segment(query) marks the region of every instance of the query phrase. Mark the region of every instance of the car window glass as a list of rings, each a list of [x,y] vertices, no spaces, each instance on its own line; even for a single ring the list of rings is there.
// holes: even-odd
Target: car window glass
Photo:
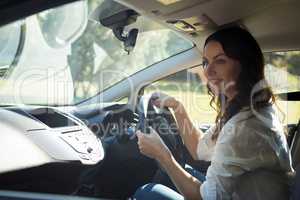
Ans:
[[[0,28],[0,41],[3,48],[0,51],[0,67],[6,69],[13,62],[17,51],[19,60],[1,81],[0,88],[0,105],[26,104],[49,105],[74,105],[95,96],[119,82],[152,65],[186,50],[193,48],[194,44],[173,31],[146,17],[140,16],[134,26],[140,30],[135,47],[129,56],[124,49],[123,43],[114,36],[112,30],[89,18],[90,14],[99,6],[101,6],[104,0],[87,0],[74,2],[46,10],[18,21],[16,23],[24,22],[26,33],[22,40],[22,52],[17,50],[20,36],[20,28],[16,28],[14,23]]]
[[[15,59],[20,42],[21,30],[21,23],[17,22],[19,23],[14,23],[6,25],[0,28],[0,47],[1,45],[0,54],[0,77],[3,77]]]
[[[124,50],[122,44],[118,39],[116,39],[111,30],[102,26],[95,22],[89,21],[87,28],[83,35],[75,42],[72,45],[72,52],[68,59],[74,82],[74,98],[75,102],[79,102],[92,96],[112,86],[116,83],[124,79],[137,72],[142,70],[151,65],[183,51],[193,47],[192,43],[184,39],[173,31],[163,28],[163,27],[147,18],[141,16],[137,22],[142,30],[149,26],[157,26],[161,29],[150,30],[139,33],[135,48],[129,55]]]
[[[47,10],[38,14],[37,17],[40,26],[44,37],[49,46],[56,48],[64,47],[73,40],[76,39],[76,36],[81,34],[86,26],[87,20],[87,5],[85,1],[79,1],[74,3],[56,8]],[[76,15],[72,12],[70,10],[76,11]]]
[[[148,94],[159,91],[173,96],[182,102],[194,123],[214,123],[216,113],[209,103],[211,98],[207,93],[207,90],[200,77],[204,75],[200,67],[195,67],[195,68],[179,72],[152,84],[145,89],[145,93]],[[264,54],[265,60],[265,75],[267,80],[275,94],[300,91],[300,51],[292,51],[288,52],[278,52],[266,53]],[[300,101],[287,101],[277,98],[277,102],[276,104],[282,112],[281,119],[284,124],[293,124],[297,123],[300,117]]]
[[[300,51],[290,51],[286,52],[272,52],[264,54],[266,64],[265,71],[266,78],[268,82],[272,87],[275,94],[282,93],[286,93],[291,92],[300,91]],[[282,118],[283,118],[284,123],[293,124],[297,123],[300,118],[300,101],[285,101],[278,98],[277,104],[284,114]]]
[[[275,93],[284,93],[289,92],[300,91],[300,51],[290,51],[288,52],[273,52],[264,54],[266,66],[265,67],[265,72],[266,78],[273,89]]]

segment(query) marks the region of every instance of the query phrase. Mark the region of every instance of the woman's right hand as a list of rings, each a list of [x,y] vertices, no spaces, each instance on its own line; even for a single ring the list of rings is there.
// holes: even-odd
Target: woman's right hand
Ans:
[[[180,108],[181,107],[181,103],[177,100],[175,98],[163,93],[159,92],[156,92],[151,95],[151,100],[154,105],[161,108],[166,107],[173,109],[174,111]]]

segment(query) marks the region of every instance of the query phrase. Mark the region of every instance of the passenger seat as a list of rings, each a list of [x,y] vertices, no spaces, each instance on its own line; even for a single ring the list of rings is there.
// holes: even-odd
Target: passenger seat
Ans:
[[[292,190],[292,196],[291,200],[300,200],[300,167],[299,165],[296,169],[296,174],[295,178],[294,182],[295,180]]]
[[[300,119],[298,123],[296,126],[297,127],[292,128],[289,134],[292,138],[291,144],[290,147],[293,168],[295,169],[299,166],[300,160]]]
[[[289,133],[289,135],[291,134],[292,138],[293,138],[291,143],[290,150],[291,150],[292,162],[294,169],[296,169],[296,174],[294,178],[294,184],[292,188],[292,195],[291,200],[300,200],[300,159],[300,119],[297,125],[293,130],[292,128],[292,133]]]

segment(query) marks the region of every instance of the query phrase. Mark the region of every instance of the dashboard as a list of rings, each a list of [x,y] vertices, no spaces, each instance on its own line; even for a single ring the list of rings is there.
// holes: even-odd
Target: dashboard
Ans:
[[[0,197],[7,198],[9,193],[2,193],[9,190],[12,196],[17,197],[21,191],[29,193],[31,199],[36,199],[35,193],[65,195],[74,194],[92,197],[117,198],[130,196],[135,190],[137,185],[150,180],[157,168],[155,162],[139,153],[136,138],[134,134],[134,129],[136,125],[136,114],[125,104],[109,103],[98,105],[92,105],[79,107],[75,106],[66,106],[56,107],[24,105],[0,107],[0,131],[1,141],[0,149],[1,153],[0,160]],[[85,184],[91,185],[97,189],[95,194],[88,190],[90,194],[85,194]],[[138,171],[144,171],[141,175],[132,180]],[[111,188],[117,188],[115,192],[111,192]]]
[[[104,151],[101,140],[79,119],[75,116],[51,107],[9,107],[0,109],[0,126],[3,138],[2,144],[0,148],[1,152],[6,152],[11,156],[1,156],[0,162],[6,164],[1,164],[0,172],[11,171],[20,168],[26,168],[53,162],[79,162],[85,165],[91,165],[100,162],[104,157]],[[23,158],[23,162],[20,161],[20,165],[18,165],[16,157],[19,158]]]
[[[58,194],[63,195],[84,193],[81,187],[85,185],[92,185],[95,189],[96,194],[91,195],[90,190],[84,196],[108,198],[119,198],[123,199],[133,194],[137,186],[152,180],[157,170],[157,163],[141,154],[138,147],[134,131],[140,127],[143,112],[136,111],[136,114],[127,104],[109,103],[98,105],[93,105],[78,107],[74,106],[56,107],[34,106],[29,105],[4,107],[0,108],[1,155],[0,160],[0,198],[12,197],[17,200],[19,196],[29,195],[30,199],[57,199],[52,196],[48,198],[47,194]],[[168,124],[160,117],[153,119],[153,123]],[[34,196],[41,192],[43,196]]]

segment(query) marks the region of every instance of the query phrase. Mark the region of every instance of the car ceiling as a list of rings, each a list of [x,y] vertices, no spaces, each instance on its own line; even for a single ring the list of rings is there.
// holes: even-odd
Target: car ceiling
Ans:
[[[298,11],[300,7],[300,1],[298,0],[214,0],[146,0],[142,1],[138,0],[115,0],[137,11],[141,14],[149,17],[179,32],[183,35],[190,39],[201,49],[204,41],[208,34],[222,26],[229,24],[239,24],[247,28],[254,36],[258,41],[264,51],[286,50],[299,49],[300,45],[300,24],[298,21],[300,14]],[[75,0],[40,0],[36,1],[26,0],[2,0],[0,4],[0,24],[4,24],[12,21],[32,14],[48,8],[74,1]],[[197,30],[179,30],[172,24],[166,21],[182,20],[192,25]],[[197,27],[192,24],[198,23]],[[11,13],[15,13],[13,16]]]
[[[300,45],[300,24],[298,21],[300,14],[299,10],[300,6],[300,0],[294,0],[222,0],[180,0],[173,4],[165,5],[159,2],[160,0],[149,0],[145,1],[135,0],[118,0],[119,2],[124,3],[137,11],[161,22],[173,29],[177,30],[173,25],[166,23],[168,20],[198,18],[198,22],[208,23],[208,25],[204,25],[204,30],[200,30],[193,32],[185,31],[180,32],[190,38],[196,43],[198,47],[202,47],[204,40],[208,34],[215,30],[219,27],[228,24],[239,24],[247,28],[254,36],[258,41],[264,51],[284,50],[299,49]],[[161,0],[167,2],[173,2],[170,0]]]

